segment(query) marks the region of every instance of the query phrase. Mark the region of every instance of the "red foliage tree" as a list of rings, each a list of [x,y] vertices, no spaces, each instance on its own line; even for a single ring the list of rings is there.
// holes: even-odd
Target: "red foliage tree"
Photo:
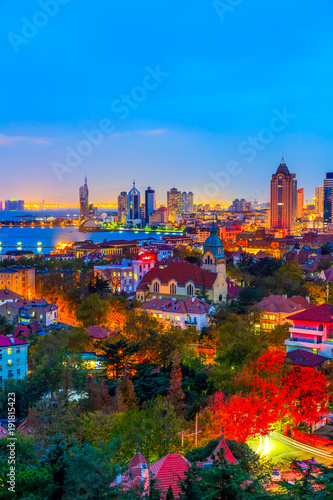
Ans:
[[[295,425],[304,420],[309,420],[313,422],[319,418],[319,412],[324,411],[327,398],[327,382],[324,374],[311,368],[299,367],[295,367],[282,378],[283,390],[286,403],[288,407],[288,412]]]

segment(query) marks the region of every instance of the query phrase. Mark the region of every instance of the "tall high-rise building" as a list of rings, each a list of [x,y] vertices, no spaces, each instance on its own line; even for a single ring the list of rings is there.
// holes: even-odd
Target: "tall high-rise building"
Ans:
[[[315,215],[320,216],[318,217],[323,217],[324,197],[324,187],[320,186],[322,187],[319,187],[315,188],[315,201],[314,199],[315,205]]]
[[[167,193],[167,199],[168,217],[169,221],[174,222],[176,217],[181,215],[181,192],[179,191],[175,188],[171,188]]]
[[[189,214],[193,213],[193,194],[191,191],[187,193],[186,192],[182,192],[181,195],[181,214]]]
[[[304,198],[304,188],[299,188],[301,189],[297,189],[297,201],[296,214],[296,218],[299,219],[303,217]]]
[[[296,214],[297,198],[297,186],[296,175],[290,173],[288,168],[286,165],[284,158],[282,158],[281,162],[275,174],[272,175],[271,186],[271,228],[276,229],[285,229],[287,234],[292,234],[294,229],[294,223]]]
[[[145,192],[145,217],[146,223],[149,223],[149,217],[156,209],[156,200],[155,191],[149,187],[148,186]]]
[[[140,193],[136,187],[135,186],[135,181],[134,179],[132,189],[129,191],[128,196],[128,219],[133,220],[137,220],[141,218],[140,209]]]
[[[5,210],[20,210],[20,211],[24,210],[24,200],[5,200]]]
[[[126,224],[126,223],[128,216],[128,196],[126,191],[119,193],[118,200],[118,221],[122,224]]]
[[[87,184],[87,178],[85,175],[85,180],[83,186],[80,187],[79,190],[80,214],[80,219],[85,219],[89,214],[89,192]]]
[[[326,177],[324,180],[324,206],[323,210],[324,214],[323,213],[324,221],[324,227],[327,227],[327,225],[332,223],[333,221],[333,216],[332,218],[333,212],[333,172],[328,172],[330,173],[326,173]]]

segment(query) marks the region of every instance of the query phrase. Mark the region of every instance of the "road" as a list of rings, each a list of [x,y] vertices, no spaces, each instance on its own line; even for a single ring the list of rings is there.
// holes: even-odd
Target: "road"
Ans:
[[[261,439],[252,440],[248,442],[249,446],[261,456],[266,456],[276,463],[282,464],[284,461],[286,465],[293,459],[302,460],[313,458],[318,462],[324,464],[333,464],[333,457],[330,453],[323,450],[318,450],[315,448],[293,440],[276,432],[272,432],[270,435]]]

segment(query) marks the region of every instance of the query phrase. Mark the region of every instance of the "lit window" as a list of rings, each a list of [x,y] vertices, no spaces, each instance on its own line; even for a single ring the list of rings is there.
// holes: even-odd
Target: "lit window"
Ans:
[[[8,348],[7,352],[9,356],[12,352],[12,349],[10,348]]]
[[[159,318],[162,319],[163,318],[163,314],[159,314]]]
[[[20,364],[20,359],[18,357],[17,361],[17,364]]]
[[[12,366],[13,364],[11,359],[8,359],[8,366]]]
[[[311,351],[315,354],[318,354],[318,349],[314,349]]]
[[[181,320],[180,316],[175,316],[175,321],[181,321]]]

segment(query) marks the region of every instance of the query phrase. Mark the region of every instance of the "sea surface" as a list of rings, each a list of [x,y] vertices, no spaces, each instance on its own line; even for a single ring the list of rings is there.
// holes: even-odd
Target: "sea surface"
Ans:
[[[91,240],[95,243],[102,242],[105,237],[109,241],[119,240],[150,239],[162,239],[163,234],[169,234],[168,232],[140,231],[131,231],[127,230],[119,231],[93,232],[79,232],[77,227],[65,227],[0,227],[0,254],[4,254],[9,250],[23,249],[32,251],[37,254],[48,254],[59,242],[77,242],[87,240]]]

